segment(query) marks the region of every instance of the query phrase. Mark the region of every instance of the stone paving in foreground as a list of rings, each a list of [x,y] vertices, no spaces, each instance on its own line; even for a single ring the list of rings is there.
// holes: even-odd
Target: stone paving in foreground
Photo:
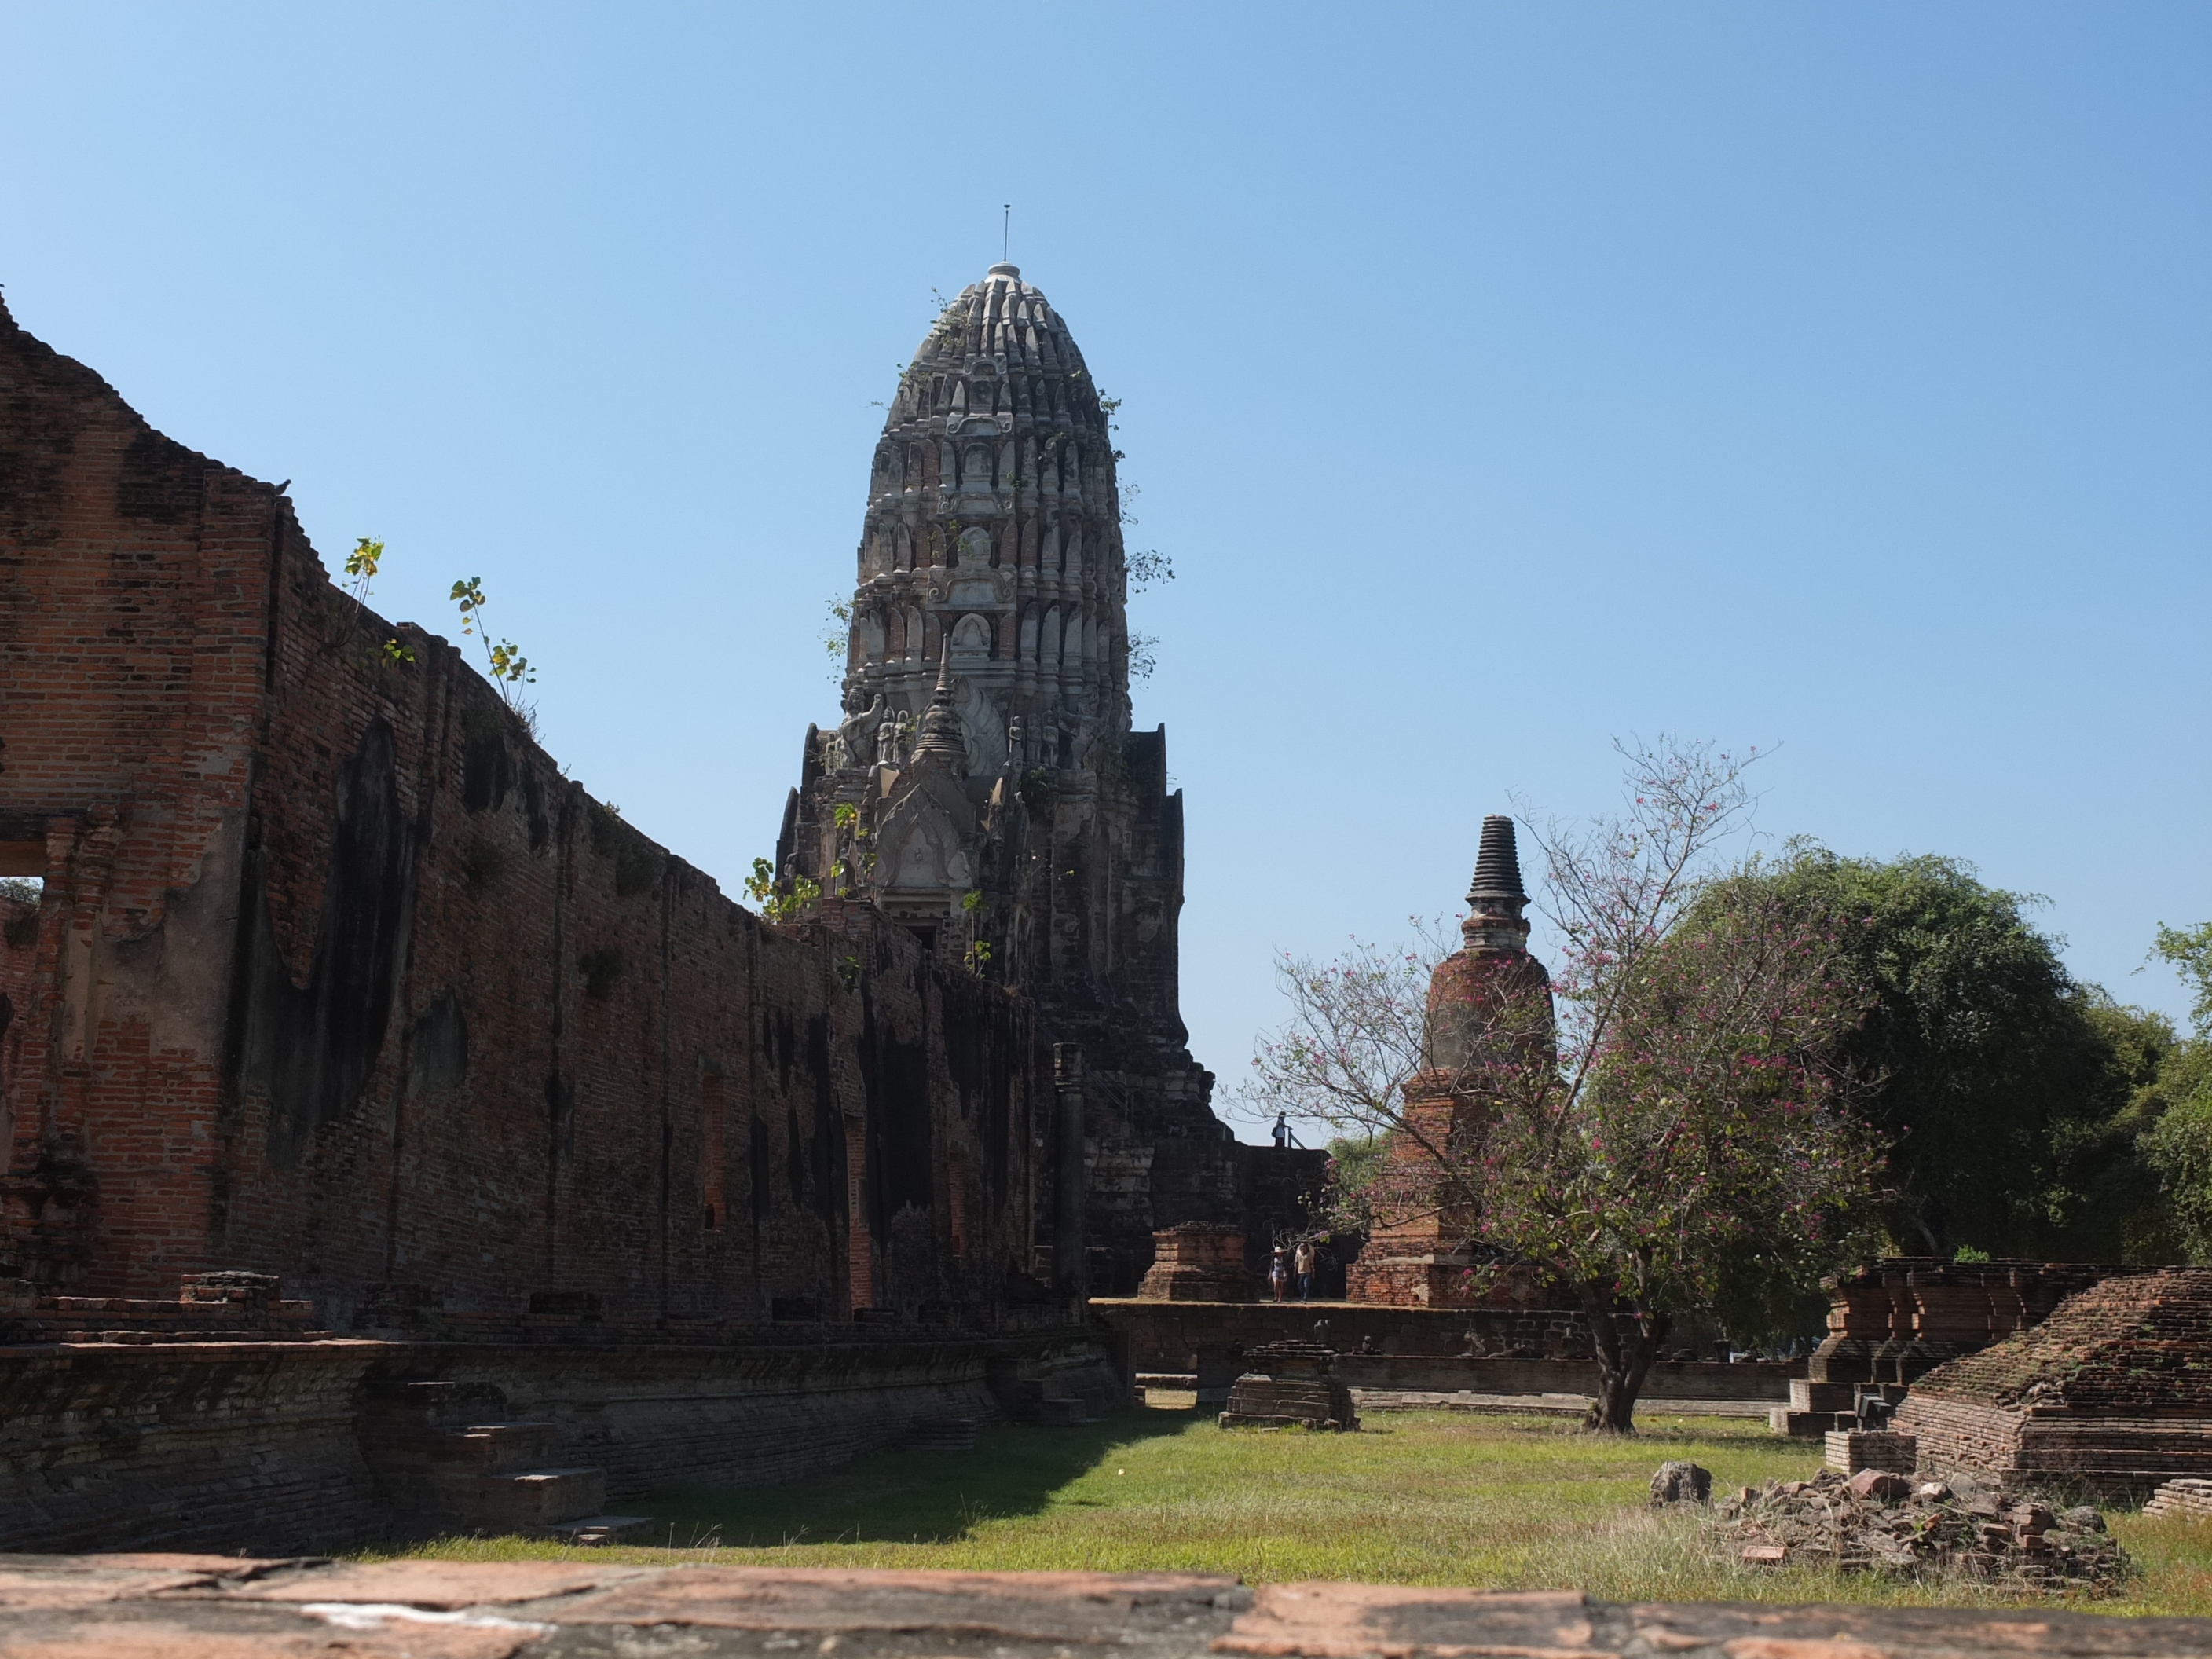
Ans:
[[[1613,1655],[1637,1659],[1917,1659],[1976,1653],[2100,1656],[2212,1655],[2212,1620],[2124,1619],[2033,1610],[1883,1608],[1697,1603],[1619,1605],[1568,1593],[1510,1593],[1337,1583],[1243,1586],[1233,1578],[1199,1575],[769,1570],[696,1565],[662,1568],[568,1562],[469,1563],[409,1560],[370,1565],[143,1554],[0,1557],[0,1656],[19,1659],[217,1659],[343,1654],[350,1659],[581,1659],[581,1656],[752,1656],[769,1659],[1193,1659],[1214,1654],[1288,1659],[1461,1659]]]

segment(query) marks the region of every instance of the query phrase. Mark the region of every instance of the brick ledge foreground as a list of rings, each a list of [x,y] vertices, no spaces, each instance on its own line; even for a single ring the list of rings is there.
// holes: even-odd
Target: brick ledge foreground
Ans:
[[[561,1659],[561,1656],[792,1655],[793,1659],[1194,1659],[1219,1654],[1297,1659],[1471,1659],[1479,1654],[1553,1659],[1607,1654],[1632,1659],[1921,1659],[1977,1653],[2120,1656],[2212,1655],[2212,1620],[2124,1619],[2034,1609],[1884,1608],[1708,1603],[1613,1604],[1569,1593],[1510,1593],[1339,1583],[1275,1584],[1249,1590],[1230,1577],[1169,1574],[791,1571],[699,1565],[659,1568],[564,1562],[471,1563],[410,1560],[368,1565],[167,1554],[0,1557],[0,1656],[62,1659],[195,1659],[344,1653],[352,1659]]]

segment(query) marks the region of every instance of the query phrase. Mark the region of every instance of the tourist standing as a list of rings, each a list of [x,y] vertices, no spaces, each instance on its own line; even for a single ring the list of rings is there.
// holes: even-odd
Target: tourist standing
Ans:
[[[1300,1241],[1295,1254],[1295,1271],[1298,1297],[1302,1301],[1310,1300],[1316,1256],[1313,1243],[1310,1240]]]
[[[1285,1249],[1279,1245],[1273,1249],[1270,1267],[1269,1280],[1273,1298],[1277,1304],[1284,1301],[1288,1275]]]

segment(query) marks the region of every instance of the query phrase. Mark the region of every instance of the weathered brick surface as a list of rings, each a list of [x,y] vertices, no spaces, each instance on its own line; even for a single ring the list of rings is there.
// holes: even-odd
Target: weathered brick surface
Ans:
[[[37,939],[38,907],[0,893],[0,1146],[11,1141],[15,1081],[20,1051],[27,1027],[23,1018],[30,1004]],[[4,763],[4,749],[0,747],[0,763]]]
[[[933,963],[899,929],[854,910],[793,938],[774,932],[567,779],[452,645],[363,611],[334,588],[281,493],[155,434],[94,374],[28,337],[0,312],[0,848],[37,852],[48,886],[27,952],[0,945],[12,1152],[4,1178],[10,1246],[44,1290],[98,1297],[166,1297],[189,1270],[246,1267],[279,1273],[337,1329],[390,1299],[511,1317],[538,1304],[633,1319],[763,1321],[785,1308],[840,1319],[858,1305],[991,1323],[1027,1267],[1038,1204],[1039,1047],[1025,1004]]]
[[[1244,1299],[1249,1285],[1244,1235],[1231,1228],[1193,1222],[1154,1232],[1154,1259],[1139,1287],[1139,1297],[1148,1300],[1235,1301]]]
[[[0,1348],[0,1551],[146,1547],[288,1550],[342,1547],[374,1534],[383,1515],[356,1443],[353,1406],[362,1380],[387,1352],[376,1342],[332,1340],[307,1343],[214,1342],[144,1346],[91,1344]]]
[[[2140,1267],[2014,1260],[1965,1265],[1938,1258],[1891,1257],[1826,1282],[1832,1303],[1826,1319],[1828,1334],[1812,1357],[1809,1375],[1814,1381],[1840,1384],[1870,1382],[1907,1384],[1936,1366],[2036,1325],[2066,1297],[2104,1279],[2151,1271]]]
[[[558,1341],[392,1343],[359,1340],[70,1343],[0,1348],[0,1551],[130,1547],[276,1551],[343,1548],[410,1530],[416,1504],[392,1485],[393,1420],[379,1405],[392,1378],[447,1384],[464,1411],[455,1423],[526,1420],[545,1424],[544,1463],[602,1471],[608,1496],[629,1498],[674,1480],[764,1483],[805,1476],[952,1419],[973,1422],[1038,1413],[1049,1401],[1097,1401],[1119,1393],[1096,1345],[1074,1334],[991,1336],[896,1329],[873,1339],[847,1325],[679,1346],[635,1340],[580,1347]]]
[[[2106,1493],[2142,1492],[2170,1478],[2212,1475],[2212,1269],[2167,1269],[2109,1279],[2069,1298],[2035,1327],[1929,1371],[1916,1382],[1894,1421],[1899,1432],[1916,1436],[1921,1465],[1934,1470],[1963,1469],[2014,1482],[2069,1484]]]

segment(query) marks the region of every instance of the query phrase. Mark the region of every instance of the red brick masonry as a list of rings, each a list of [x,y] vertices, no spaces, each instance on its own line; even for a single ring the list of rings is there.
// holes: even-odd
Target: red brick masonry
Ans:
[[[902,930],[827,902],[810,927],[771,928],[570,779],[453,645],[378,616],[333,586],[283,494],[155,433],[100,377],[21,331],[0,308],[0,870],[45,878],[38,908],[0,908],[0,1280],[19,1276],[43,1294],[139,1300],[174,1296],[180,1274],[227,1268],[277,1274],[339,1332],[410,1325],[419,1315],[569,1313],[662,1322],[850,1318],[857,1309],[992,1328],[1027,1275],[1049,1165],[1047,1064],[1030,1005],[927,954]]]
[[[556,1654],[877,1656],[974,1659],[1192,1659],[1213,1653],[1329,1659],[1460,1659],[1463,1656],[1668,1656],[1687,1659],[1931,1659],[1968,1653],[2121,1656],[2212,1655],[2212,1620],[2123,1618],[2038,1611],[1711,1604],[1607,1604],[1572,1593],[1496,1594],[1464,1589],[1319,1583],[1243,1586],[1231,1577],[1163,1574],[781,1571],[697,1565],[658,1568],[557,1562],[327,1564],[170,1554],[0,1559],[0,1655],[70,1659],[346,1654],[358,1659],[493,1659]]]

